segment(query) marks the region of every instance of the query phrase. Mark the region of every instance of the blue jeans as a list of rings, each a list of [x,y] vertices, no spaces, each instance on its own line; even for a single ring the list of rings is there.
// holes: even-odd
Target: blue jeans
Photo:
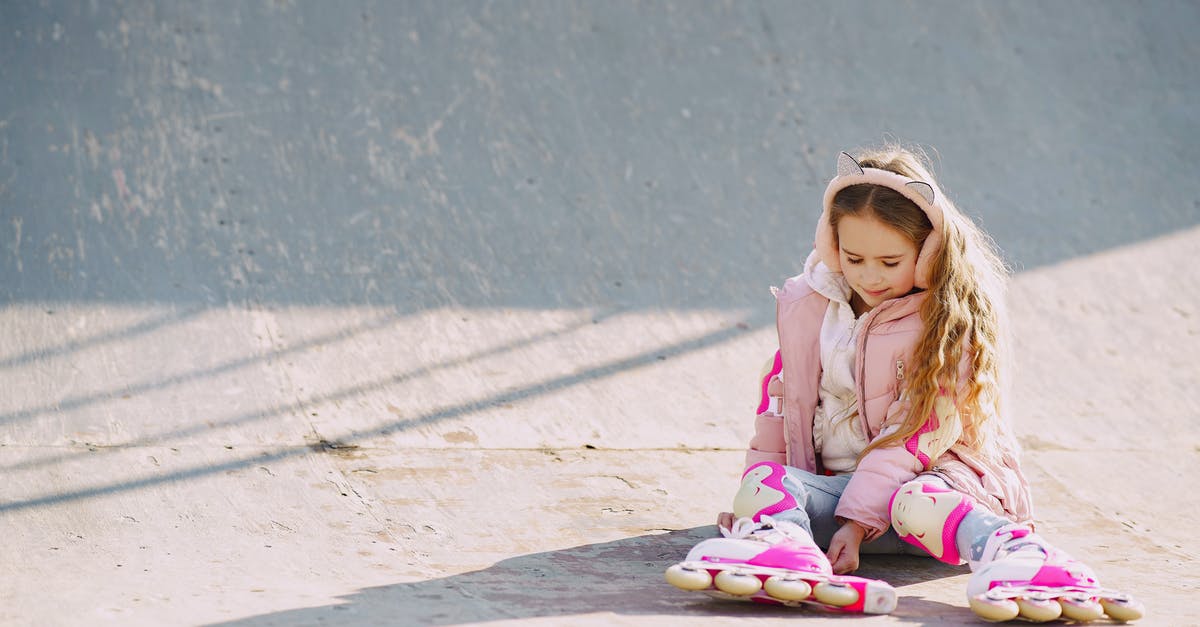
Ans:
[[[819,547],[827,549],[832,536],[840,527],[834,515],[839,500],[851,478],[850,474],[831,476],[818,475],[786,465],[787,476],[782,480],[784,486],[797,502],[795,509],[773,515],[775,519],[788,521],[798,524],[810,533]],[[861,545],[860,554],[886,554],[929,555],[925,551],[900,539],[894,530],[889,528],[887,532],[874,540]],[[944,481],[934,475],[923,475],[922,480],[935,481],[945,487]]]

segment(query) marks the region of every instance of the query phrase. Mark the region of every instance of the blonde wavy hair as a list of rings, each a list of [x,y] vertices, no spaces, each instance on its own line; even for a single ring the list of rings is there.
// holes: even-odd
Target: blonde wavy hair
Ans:
[[[978,454],[993,458],[1000,443],[1016,449],[1002,406],[1009,362],[1007,318],[1004,304],[1008,273],[991,239],[947,199],[935,182],[923,152],[895,145],[863,151],[855,158],[864,167],[881,169],[931,184],[943,200],[943,241],[930,265],[928,294],[919,311],[925,327],[914,352],[904,390],[911,408],[897,430],[872,442],[861,455],[877,448],[903,444],[924,428],[930,416],[936,412],[938,423],[930,435],[929,466],[954,445],[961,444]],[[834,196],[829,218],[835,234],[839,220],[848,214],[874,217],[909,236],[919,252],[933,225],[917,205],[890,188],[866,184],[847,187]],[[970,367],[965,381],[959,381],[959,365],[966,351]]]

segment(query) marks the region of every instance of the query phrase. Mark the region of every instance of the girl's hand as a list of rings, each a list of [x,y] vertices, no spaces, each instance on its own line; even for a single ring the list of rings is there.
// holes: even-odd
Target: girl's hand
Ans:
[[[866,529],[854,521],[846,521],[832,537],[827,555],[835,574],[846,574],[854,572],[859,567],[859,548],[866,533]]]
[[[734,521],[734,515],[730,512],[721,512],[718,516],[717,522],[718,526],[731,531]]]

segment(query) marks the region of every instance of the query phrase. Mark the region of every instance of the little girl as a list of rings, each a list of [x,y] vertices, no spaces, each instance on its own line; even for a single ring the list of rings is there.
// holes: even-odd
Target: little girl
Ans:
[[[1002,407],[1006,341],[1003,310],[1005,271],[987,238],[945,198],[919,156],[902,148],[890,147],[854,157],[841,153],[836,177],[827,186],[813,250],[802,273],[776,291],[779,349],[761,381],[762,395],[740,489],[731,512],[717,517],[724,538],[703,541],[666,573],[669,583],[718,596],[791,604],[806,603],[840,611],[885,613],[896,607],[895,591],[885,583],[846,575],[857,569],[860,553],[921,553],[951,564],[969,563],[972,573],[966,588],[970,608],[985,620],[1094,620],[1105,616],[1126,622],[1142,616],[1140,603],[1100,588],[1092,571],[1033,533],[1030,488],[1018,465],[1017,448]]]

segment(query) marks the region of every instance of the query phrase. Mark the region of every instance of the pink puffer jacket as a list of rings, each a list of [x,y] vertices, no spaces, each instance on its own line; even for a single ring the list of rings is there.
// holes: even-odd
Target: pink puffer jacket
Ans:
[[[789,279],[777,293],[777,323],[784,388],[782,417],[766,411],[756,417],[756,430],[746,456],[746,466],[763,461],[772,461],[817,473],[822,472],[813,444],[813,423],[821,374],[819,333],[829,300],[814,290],[803,274]],[[878,304],[861,323],[855,365],[859,417],[869,440],[875,440],[886,427],[902,422],[908,409],[906,400],[900,400],[904,376],[922,330],[919,308],[927,293],[919,292]],[[936,460],[933,470],[958,491],[964,492],[989,509],[1016,522],[1029,522],[1033,516],[1029,485],[1020,470],[1016,450],[1002,442],[995,442],[989,456],[975,454],[961,443]],[[876,449],[861,460],[840,500],[835,514],[841,519],[854,520],[868,529],[867,542],[890,528],[889,501],[896,489],[925,470],[921,460],[902,445]],[[969,366],[965,359],[960,370],[960,380],[965,380]]]

